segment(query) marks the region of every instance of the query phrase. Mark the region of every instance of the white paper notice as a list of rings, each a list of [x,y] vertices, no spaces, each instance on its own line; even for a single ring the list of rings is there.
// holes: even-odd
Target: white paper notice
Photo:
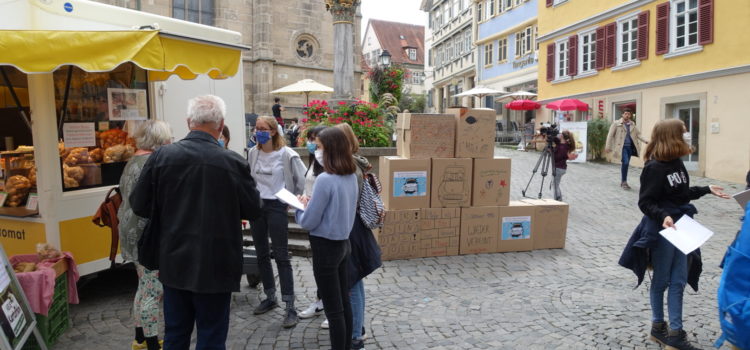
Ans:
[[[96,142],[95,123],[91,122],[92,123],[63,123],[63,137],[66,148],[75,147],[92,147],[96,146]]]
[[[676,230],[673,228],[667,228],[659,232],[663,236],[676,247],[682,251],[686,255],[703,245],[714,233],[691,218],[687,215],[683,215],[682,218],[675,223]]]
[[[295,195],[284,188],[283,188],[274,195],[283,202],[297,209],[301,210],[305,210],[304,205],[299,201]]]
[[[733,195],[733,197],[738,203],[742,208],[744,210],[749,202],[750,202],[750,190],[746,190]]]

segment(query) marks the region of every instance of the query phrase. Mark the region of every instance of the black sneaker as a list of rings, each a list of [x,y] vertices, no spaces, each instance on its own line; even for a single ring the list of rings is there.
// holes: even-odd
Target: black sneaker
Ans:
[[[298,318],[296,310],[292,309],[288,309],[286,312],[286,315],[282,323],[282,327],[285,328],[291,328],[298,324]]]
[[[681,330],[669,330],[668,335],[666,339],[666,349],[671,350],[700,350],[700,348],[694,347],[687,339],[687,334],[684,330],[680,329]]]
[[[666,322],[653,322],[650,333],[650,339],[662,345],[665,345],[668,334],[667,326]]]
[[[264,299],[253,311],[254,315],[260,315],[266,313],[274,308],[278,306],[278,302],[274,299],[275,300],[268,299]]]
[[[353,339],[352,342],[351,349],[354,350],[364,350],[364,341],[360,339],[359,340]]]

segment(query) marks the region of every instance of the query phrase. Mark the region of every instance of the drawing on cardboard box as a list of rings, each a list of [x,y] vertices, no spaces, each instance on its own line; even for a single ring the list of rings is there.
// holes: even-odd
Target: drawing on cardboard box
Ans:
[[[417,171],[415,172],[394,172],[394,178],[393,197],[408,197],[427,196],[427,172],[423,171]]]
[[[437,196],[443,205],[453,203],[463,202],[468,199],[466,198],[467,194],[466,187],[469,183],[466,178],[465,169],[459,166],[449,166],[444,170]]]
[[[521,216],[519,217],[503,217],[501,225],[501,239],[504,240],[529,239],[531,236],[531,216]]]
[[[493,178],[488,178],[481,187],[479,191],[479,199],[484,200],[490,198],[494,201],[499,201],[505,193],[507,185],[506,181],[500,178],[498,182]],[[483,172],[482,177],[486,176],[485,174],[491,171],[488,171],[484,173]],[[497,172],[492,171],[493,172],[492,176],[497,175],[493,173],[501,174]]]

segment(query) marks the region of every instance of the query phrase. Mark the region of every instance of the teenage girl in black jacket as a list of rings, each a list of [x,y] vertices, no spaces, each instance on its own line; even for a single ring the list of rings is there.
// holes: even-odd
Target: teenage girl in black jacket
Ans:
[[[720,186],[690,187],[688,174],[680,158],[693,152],[689,143],[689,136],[683,122],[677,119],[661,120],[654,126],[651,139],[644,154],[646,163],[640,178],[641,185],[638,205],[644,215],[665,228],[672,227],[677,220],[692,207],[688,202],[710,193],[722,198],[729,198]],[[688,257],[657,232],[649,232],[650,236],[654,237],[654,246],[649,247],[653,272],[650,294],[652,313],[652,339],[671,348],[682,349],[697,349],[690,344],[682,327],[682,302],[684,289],[688,276]],[[666,288],[669,289],[667,305],[669,314],[669,330],[664,320],[663,301]]]

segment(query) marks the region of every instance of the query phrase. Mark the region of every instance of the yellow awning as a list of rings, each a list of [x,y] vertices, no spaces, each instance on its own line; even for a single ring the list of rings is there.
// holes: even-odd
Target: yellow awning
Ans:
[[[107,72],[126,62],[131,62],[149,71],[149,80],[164,80],[173,74],[187,80],[192,79],[201,74],[206,74],[215,79],[223,79],[236,75],[241,59],[241,49],[233,47],[215,45],[208,43],[165,36],[155,31],[34,31],[0,30],[0,65],[11,65],[26,73],[45,73],[54,71],[61,66],[74,65],[88,72]]]

